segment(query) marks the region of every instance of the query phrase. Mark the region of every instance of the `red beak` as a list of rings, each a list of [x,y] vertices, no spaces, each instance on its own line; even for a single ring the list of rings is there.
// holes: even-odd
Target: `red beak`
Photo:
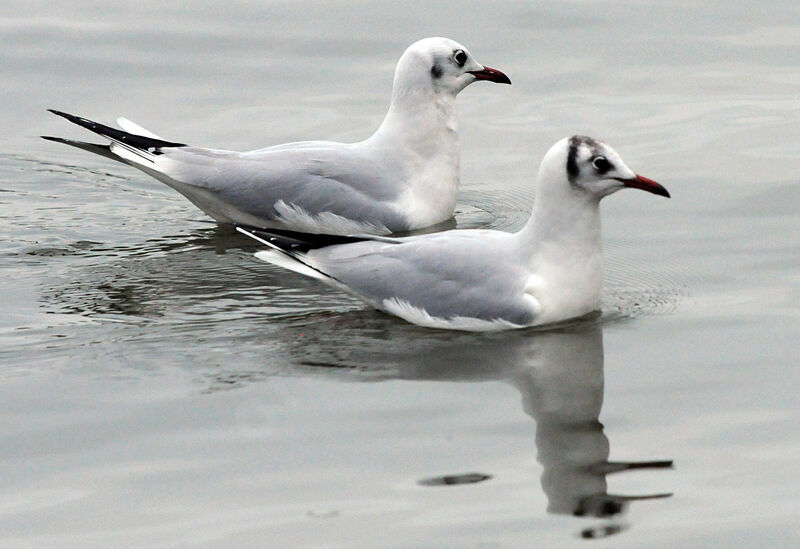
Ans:
[[[507,75],[496,69],[484,66],[483,70],[477,71],[468,71],[474,75],[476,80],[485,80],[500,83],[511,84],[511,82]]]
[[[636,174],[635,178],[628,179],[616,178],[627,187],[639,189],[658,195],[670,198],[670,195],[666,188],[655,181],[643,176]]]

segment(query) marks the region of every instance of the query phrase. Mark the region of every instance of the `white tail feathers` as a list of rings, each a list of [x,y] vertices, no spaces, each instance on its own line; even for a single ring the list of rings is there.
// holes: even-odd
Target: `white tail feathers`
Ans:
[[[264,250],[254,254],[258,259],[315,279],[328,281],[329,277],[303,263],[299,260],[287,255],[281,251],[275,250]]]
[[[156,139],[163,140],[163,138],[155,134],[135,123],[123,117],[118,117],[117,122],[118,126],[124,130],[130,133],[141,136]]]

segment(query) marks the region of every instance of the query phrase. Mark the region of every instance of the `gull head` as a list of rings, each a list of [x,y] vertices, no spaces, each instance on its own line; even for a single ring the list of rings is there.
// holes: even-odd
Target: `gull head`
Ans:
[[[633,188],[642,190],[669,198],[670,194],[662,185],[646,177],[637,174],[630,169],[614,149],[602,142],[587,136],[576,135],[561,140],[552,147],[545,156],[540,171],[543,177],[555,181],[566,181],[570,188],[583,192],[598,200],[624,188]]]
[[[406,91],[428,89],[442,93],[448,93],[454,96],[470,84],[479,80],[510,84],[510,79],[500,71],[478,63],[466,47],[450,39],[438,37],[421,39],[408,47],[398,62],[395,74],[395,89]]]

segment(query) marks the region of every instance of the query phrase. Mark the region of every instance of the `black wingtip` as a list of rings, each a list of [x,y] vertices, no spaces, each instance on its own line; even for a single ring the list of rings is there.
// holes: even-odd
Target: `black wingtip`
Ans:
[[[106,157],[113,160],[125,163],[120,157],[111,152],[110,146],[107,144],[102,144],[92,143],[51,136],[39,136],[43,139],[54,142],[65,144],[71,146]]]
[[[47,111],[64,118],[71,122],[97,133],[103,133],[102,130],[108,127],[99,124],[87,119],[61,111],[54,109],[47,109]]]
[[[123,142],[131,146],[144,150],[154,149],[153,154],[160,154],[159,149],[173,147],[185,147],[185,143],[172,142],[160,139],[147,137],[134,134],[104,125],[91,120],[54,109],[47,109],[47,111],[64,118],[76,124],[89,130],[112,140]]]
[[[274,243],[278,247],[285,250],[304,252],[329,246],[372,240],[369,236],[351,236],[309,233],[273,228],[262,228],[241,224],[235,224],[236,229],[252,238],[267,240]]]
[[[56,115],[67,119],[73,122],[78,122],[76,121],[80,118],[78,117],[65,112],[54,109],[49,109],[48,107],[47,111],[52,113]]]

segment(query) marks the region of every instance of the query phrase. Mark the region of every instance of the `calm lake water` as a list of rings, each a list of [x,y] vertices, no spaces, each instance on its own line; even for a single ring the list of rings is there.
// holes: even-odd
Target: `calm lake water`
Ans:
[[[0,297],[0,544],[4,547],[476,547],[797,547],[800,510],[798,356],[800,329],[800,3],[786,2],[454,2],[375,5],[357,2],[46,2],[7,0],[0,5],[0,124]],[[458,97],[462,151],[462,187],[457,226],[516,230],[526,219],[534,197],[533,181],[540,157],[559,138],[579,132],[607,140],[635,170],[665,184],[673,200],[627,190],[603,202],[607,273],[603,315],[550,330],[483,335],[419,329],[371,310],[346,295],[257,261],[249,239],[220,229],[179,195],[132,168],[37,138],[39,134],[87,138],[87,133],[44,111],[53,107],[109,123],[122,114],[167,138],[204,146],[247,150],[297,139],[360,140],[377,127],[387,107],[394,63],[409,43],[436,34],[465,43],[479,61],[509,73],[514,86],[472,85]]]

